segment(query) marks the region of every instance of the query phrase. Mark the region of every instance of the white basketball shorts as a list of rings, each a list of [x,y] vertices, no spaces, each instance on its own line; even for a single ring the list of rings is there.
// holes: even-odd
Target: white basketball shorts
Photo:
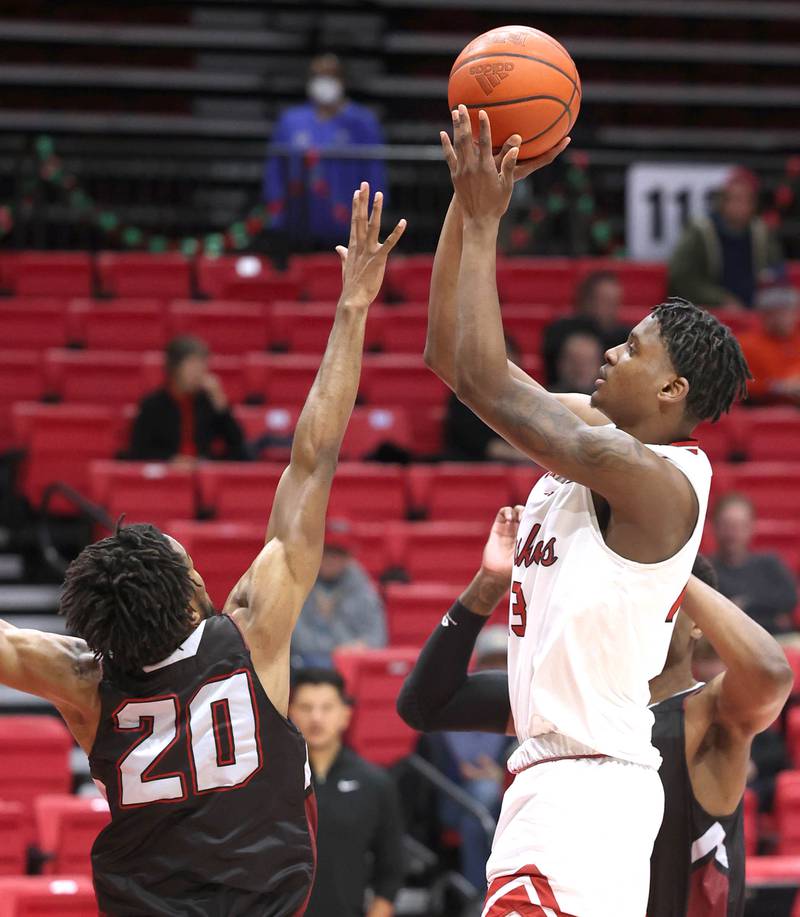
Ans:
[[[649,886],[649,858],[663,815],[664,796],[660,779],[655,769],[606,757],[583,757],[539,762],[520,772],[506,792],[487,868],[488,892],[482,917],[645,917]]]

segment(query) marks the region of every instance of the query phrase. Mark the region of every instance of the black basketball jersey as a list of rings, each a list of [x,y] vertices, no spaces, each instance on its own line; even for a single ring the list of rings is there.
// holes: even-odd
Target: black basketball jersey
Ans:
[[[90,758],[92,776],[105,788],[113,819],[96,840],[92,852],[94,881],[101,912],[118,917],[285,917],[302,913],[312,886],[315,864],[316,812],[305,743],[299,731],[273,707],[261,685],[239,629],[229,616],[221,615],[205,620],[168,659],[133,676],[116,671],[112,662],[103,661],[101,720]]]
[[[664,759],[660,771],[666,801],[664,817],[651,856],[651,878],[647,917],[743,917],[745,901],[745,854],[742,801],[731,816],[717,817],[709,815],[696,800],[690,780],[685,751],[684,703],[692,690],[671,697],[651,707],[655,717],[652,739]]]

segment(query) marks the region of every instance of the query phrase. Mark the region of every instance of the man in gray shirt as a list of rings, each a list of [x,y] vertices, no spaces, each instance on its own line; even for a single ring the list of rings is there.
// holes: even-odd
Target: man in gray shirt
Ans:
[[[385,616],[382,601],[368,576],[352,555],[352,534],[349,524],[342,520],[328,520],[323,555],[317,580],[304,605],[292,639],[292,664],[294,668],[305,666],[330,667],[332,651],[343,647],[384,647],[387,641]]]
[[[719,579],[719,591],[730,599],[770,633],[775,635],[793,630],[792,612],[797,602],[797,591],[794,576],[778,556],[771,553],[753,552],[750,547],[754,532],[755,514],[751,501],[743,494],[729,493],[719,499],[714,510],[713,521],[717,543],[717,553],[712,560]]]

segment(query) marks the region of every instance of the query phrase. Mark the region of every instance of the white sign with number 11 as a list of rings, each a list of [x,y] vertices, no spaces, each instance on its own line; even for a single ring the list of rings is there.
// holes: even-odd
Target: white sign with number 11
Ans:
[[[687,222],[707,214],[715,192],[721,187],[731,169],[730,165],[717,164],[640,163],[629,166],[626,177],[626,243],[630,259],[641,261],[656,261],[667,260]]]

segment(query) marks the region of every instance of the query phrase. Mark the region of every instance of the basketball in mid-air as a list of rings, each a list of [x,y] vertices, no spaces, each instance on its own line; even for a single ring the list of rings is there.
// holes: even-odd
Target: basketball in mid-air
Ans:
[[[476,139],[478,135],[478,112],[483,107],[490,117],[493,147],[498,150],[510,135],[517,133],[523,138],[519,155],[520,161],[538,156],[559,143],[570,131],[577,117],[581,99],[581,84],[575,64],[566,49],[548,34],[534,28],[512,25],[491,30],[477,37],[466,46],[454,63],[449,77],[448,98],[450,110],[461,104],[467,105]]]

